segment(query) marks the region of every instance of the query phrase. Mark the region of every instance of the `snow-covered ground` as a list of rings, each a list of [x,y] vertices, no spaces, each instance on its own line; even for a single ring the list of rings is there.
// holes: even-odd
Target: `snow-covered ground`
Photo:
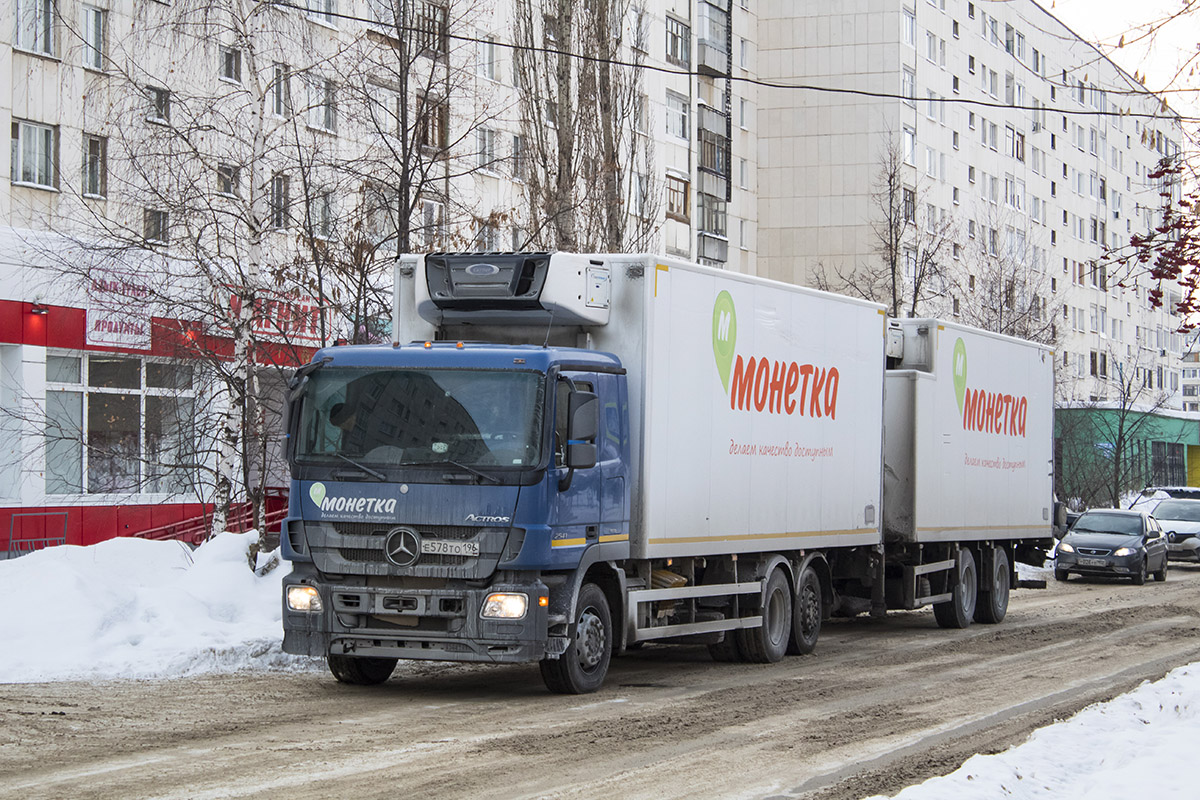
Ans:
[[[1160,800],[1178,800],[1197,797],[1196,780],[1179,760],[1200,734],[1200,663],[1177,668],[1159,681],[1145,683],[1126,695],[1085,709],[1070,719],[1035,731],[1026,742],[997,755],[971,757],[956,772],[907,788],[893,797],[897,800],[982,800],[994,798],[1034,799],[1085,798],[1089,800],[1125,800],[1152,795]]]
[[[260,579],[250,570],[247,553],[258,534],[225,533],[192,551],[179,542],[118,538],[88,547],[59,546],[0,563],[0,592],[8,601],[0,620],[0,684],[75,679],[176,677],[204,672],[262,668],[296,668],[314,663],[282,653],[281,580],[291,569],[286,561]]]
[[[89,547],[56,547],[0,564],[0,592],[8,599],[7,612],[0,616],[0,684],[77,679],[164,678],[208,672],[254,669],[324,669],[318,661],[285,655],[281,649],[281,578],[291,569],[286,562],[260,578],[249,569],[247,554],[256,534],[222,534],[193,552],[177,543],[120,538]],[[895,796],[904,800],[972,800],[1081,797],[1097,800],[1137,797],[1149,782],[1158,798],[1196,797],[1195,780],[1179,763],[1181,749],[1200,739],[1200,694],[1200,664],[1183,667],[1110,702],[1089,707],[1071,719],[1037,731],[1027,742],[999,755],[971,757],[958,771],[909,788]],[[1052,570],[1018,565],[1022,579],[1048,578]]]

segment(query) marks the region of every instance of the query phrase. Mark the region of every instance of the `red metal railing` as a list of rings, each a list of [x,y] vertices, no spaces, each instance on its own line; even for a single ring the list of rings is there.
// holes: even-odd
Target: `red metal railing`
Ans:
[[[165,540],[176,539],[192,545],[197,545],[206,540],[211,528],[212,514],[209,512],[195,517],[133,533],[129,536],[153,540]],[[263,520],[264,527],[269,531],[277,528],[287,515],[287,490],[268,490],[264,499],[265,510]],[[232,507],[225,526],[226,530],[233,532],[245,532],[253,527],[253,509],[251,503],[237,503]]]

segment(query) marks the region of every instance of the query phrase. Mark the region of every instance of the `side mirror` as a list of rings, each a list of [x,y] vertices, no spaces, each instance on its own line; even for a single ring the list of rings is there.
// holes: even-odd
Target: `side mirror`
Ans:
[[[595,466],[597,462],[597,451],[595,440],[598,434],[599,416],[599,404],[597,394],[590,392],[574,391],[568,397],[568,440],[566,444],[566,466],[571,469],[587,469]]]

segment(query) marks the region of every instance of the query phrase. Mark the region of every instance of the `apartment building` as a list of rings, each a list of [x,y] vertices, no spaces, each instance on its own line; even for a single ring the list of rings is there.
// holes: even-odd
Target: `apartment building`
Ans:
[[[762,3],[758,28],[759,76],[770,81],[760,108],[759,272],[779,279],[810,283],[821,270],[849,273],[854,265],[878,261],[880,171],[890,146],[900,152],[904,215],[911,225],[902,259],[910,298],[922,240],[945,239],[937,255],[940,268],[918,300],[916,313],[967,317],[978,304],[1029,306],[1058,340],[1063,400],[1112,402],[1111,378],[1132,370],[1147,390],[1172,394],[1171,406],[1179,407],[1181,337],[1171,308],[1179,293],[1166,290],[1162,309],[1148,301],[1155,283],[1110,261],[1108,253],[1128,253],[1130,237],[1161,222],[1164,201],[1179,199],[1179,184],[1159,168],[1180,154],[1180,119],[1145,88],[1031,0],[997,4],[964,0],[862,0],[834,5],[812,2]]]

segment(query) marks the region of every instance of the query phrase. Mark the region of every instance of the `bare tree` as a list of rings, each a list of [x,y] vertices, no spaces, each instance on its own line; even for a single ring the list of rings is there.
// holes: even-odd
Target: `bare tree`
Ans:
[[[1061,297],[1052,292],[1047,252],[1041,245],[1040,227],[1030,224],[1025,214],[988,205],[976,220],[969,222],[966,247],[961,248],[962,264],[955,279],[958,313],[964,323],[978,328],[1054,346],[1060,341],[1061,333],[1059,326],[1063,308]]]
[[[619,251],[645,248],[652,240],[661,190],[654,179],[653,151],[649,138],[629,122],[648,118],[641,77],[643,19],[632,11],[630,0],[600,0],[582,4],[567,0],[515,0],[514,32],[516,83],[518,87],[522,137],[527,154],[523,173],[530,245],[576,251]],[[626,30],[632,22],[634,42],[627,42]]]
[[[89,233],[74,239],[88,259],[61,258],[60,269],[87,284],[133,273],[142,294],[132,300],[156,310],[157,335],[173,343],[177,356],[200,362],[213,381],[214,453],[210,497],[214,507],[212,531],[223,531],[232,503],[244,497],[252,502],[261,532],[262,486],[252,480],[262,470],[261,443],[266,441],[263,370],[299,360],[295,343],[315,344],[325,332],[312,330],[322,311],[307,304],[306,262],[298,257],[289,233],[295,226],[296,170],[301,152],[309,164],[336,165],[340,64],[345,41],[289,9],[246,0],[186,1],[146,11],[128,37],[114,37],[107,58],[105,169],[109,202],[103,207],[79,203],[72,225]],[[163,52],[161,60],[143,58],[145,52]]]
[[[1161,386],[1162,376],[1158,370],[1143,364],[1140,355],[1131,361],[1120,359],[1112,349],[1104,352],[1093,351],[1090,357],[1091,391],[1087,401],[1069,404],[1057,411],[1059,469],[1057,475],[1059,497],[1071,499],[1083,507],[1101,505],[1119,507],[1122,496],[1146,486],[1163,467],[1155,461],[1166,461],[1165,446],[1171,444],[1172,435],[1165,431],[1160,416],[1171,395]]]
[[[948,288],[952,285],[951,260],[957,244],[958,226],[952,215],[925,202],[919,186],[909,176],[915,177],[915,169],[907,163],[901,143],[892,136],[886,142],[881,153],[873,192],[871,196],[874,214],[871,224],[876,262],[855,264],[845,269],[818,267],[815,281],[819,288],[857,296],[887,305],[890,316],[946,313],[948,309]]]

